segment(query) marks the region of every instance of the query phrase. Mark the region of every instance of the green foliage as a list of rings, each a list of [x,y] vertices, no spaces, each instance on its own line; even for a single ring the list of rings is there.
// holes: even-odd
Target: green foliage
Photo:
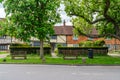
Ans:
[[[10,46],[10,52],[12,53],[14,51],[27,51],[27,54],[30,54],[35,53],[40,54],[36,51],[39,51],[40,47],[36,47],[26,46],[21,45],[23,46],[20,45],[18,46]],[[44,54],[50,54],[51,52],[51,48],[49,47],[44,47]]]
[[[30,44],[20,43],[14,43],[10,44],[10,46],[30,46]]]
[[[99,46],[104,46],[105,45],[105,41],[103,40],[98,40],[94,41],[87,41],[81,42],[80,41],[79,46],[85,47],[89,47],[92,46],[90,47]]]
[[[74,28],[74,33],[77,34],[81,35],[84,34],[91,34],[92,33],[92,29],[95,28],[90,24],[86,23],[86,21],[84,19],[80,18],[75,18],[71,21],[73,22],[75,27]]]
[[[68,15],[73,17],[73,23],[75,27],[75,32],[76,34],[85,35],[85,36],[89,34],[91,31],[92,26],[97,28],[98,31],[101,37],[101,35],[104,36],[109,36],[107,37],[111,36],[119,39],[120,41],[120,25],[119,20],[120,22],[120,16],[119,18],[120,14],[119,15],[120,11],[120,3],[119,5],[120,0],[64,0],[64,3],[66,7],[65,6],[65,10]]]
[[[46,47],[50,47],[50,44],[47,43],[42,46]]]
[[[90,48],[99,49],[108,49],[108,47],[98,46],[91,46],[83,47],[79,46],[81,47],[57,47],[60,49],[69,49],[67,50],[72,49],[92,49]]]
[[[62,45],[61,44],[57,44],[57,47],[62,47]]]
[[[0,0],[1,3],[3,0]]]
[[[46,59],[44,59],[43,48],[43,41],[47,39],[49,40],[49,35],[52,35],[54,32],[53,28],[55,23],[59,22],[60,20],[60,16],[57,10],[59,8],[60,4],[60,1],[62,0],[5,0],[4,3],[4,5],[6,13],[6,18],[7,16],[6,20],[7,26],[6,24],[6,29],[3,30],[7,30],[7,34],[15,37],[27,42],[30,42],[31,37],[36,38],[39,40],[41,45],[40,46],[41,50],[40,48],[40,56],[43,61]]]
[[[93,41],[83,41],[85,42],[81,42],[80,41],[79,46],[86,47],[94,46],[94,45]]]
[[[54,52],[57,54],[58,54],[58,49],[56,47]]]
[[[13,36],[17,38],[19,38],[25,41],[29,41],[31,37],[34,37],[40,39],[48,39],[48,35],[50,35],[54,33],[53,28],[54,24],[60,21],[59,13],[57,13],[57,8],[58,8],[60,4],[60,0],[14,0],[16,1],[10,0],[5,0],[4,4],[6,12],[6,17],[7,15],[6,22],[7,24],[5,25],[7,29],[4,30],[8,30],[5,32],[8,32],[8,36],[10,34],[14,34]]]
[[[104,46],[105,45],[105,41],[103,40],[98,40],[94,42],[94,46]]]
[[[95,65],[97,64],[98,65],[120,65],[120,58],[118,57],[104,56],[95,56],[94,59],[90,59],[87,57],[83,57],[86,58],[86,64],[89,65],[93,65],[91,64]],[[16,60],[11,59],[11,57],[9,56],[5,58],[6,60],[6,62],[3,62],[3,59],[0,59],[0,63],[11,64],[9,63],[16,64],[42,64],[42,62],[39,58],[39,56],[34,54],[35,55],[30,55],[32,54],[28,55],[27,54],[27,59],[25,60],[20,60],[22,59]],[[49,56],[46,55],[45,58],[46,56],[46,63],[43,64],[54,64],[59,65],[57,64],[62,65],[60,64],[64,65],[62,64],[67,65],[85,65],[85,63],[83,64],[81,56],[76,60],[65,60],[61,57],[57,58],[53,58]]]

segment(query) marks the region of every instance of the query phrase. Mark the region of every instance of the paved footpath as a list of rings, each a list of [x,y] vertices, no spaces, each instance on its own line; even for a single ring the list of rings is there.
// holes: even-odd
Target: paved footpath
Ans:
[[[24,64],[0,64],[0,80],[120,80],[120,66],[73,66],[57,65],[32,65],[28,64],[30,65]]]
[[[120,57],[120,54],[107,54],[110,56],[116,56]]]
[[[0,54],[0,58],[4,58],[10,54]]]

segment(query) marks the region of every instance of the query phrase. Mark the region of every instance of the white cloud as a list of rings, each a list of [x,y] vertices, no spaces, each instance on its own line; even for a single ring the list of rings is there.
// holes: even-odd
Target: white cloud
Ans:
[[[67,16],[66,12],[64,11],[65,7],[64,4],[61,4],[59,10],[60,16],[62,20],[62,23],[59,23],[59,25],[63,25],[63,21],[65,20],[66,21],[66,25],[72,25],[71,21],[70,23],[71,18]]]
[[[0,2],[0,8],[3,8],[3,6]]]

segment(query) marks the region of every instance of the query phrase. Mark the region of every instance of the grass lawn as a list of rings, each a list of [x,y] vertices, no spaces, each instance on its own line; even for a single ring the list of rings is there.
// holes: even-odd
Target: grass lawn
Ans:
[[[7,54],[7,52],[5,51],[0,51],[0,54]]]
[[[3,61],[4,59],[0,59],[0,63],[4,63],[9,64],[7,63],[13,64],[11,63],[16,64],[58,64],[73,65],[79,65],[83,64],[90,65],[88,64],[102,65],[120,65],[120,57],[116,57],[106,56],[94,56],[94,58],[92,59],[87,58],[89,57],[83,57],[85,58],[86,58],[86,63],[83,63],[82,60],[83,56],[82,58],[82,56],[80,57],[76,60],[65,60],[61,57],[56,58],[52,58],[52,57],[47,55],[46,57],[45,55],[46,61],[45,63],[42,63],[39,57],[39,55],[31,54],[32,55],[27,55],[27,59],[26,60],[22,59],[18,59],[12,60],[10,56],[9,56],[5,58],[7,60],[5,62]]]

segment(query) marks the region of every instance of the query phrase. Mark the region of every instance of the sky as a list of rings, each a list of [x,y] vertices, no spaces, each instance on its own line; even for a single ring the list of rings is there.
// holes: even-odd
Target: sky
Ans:
[[[71,18],[67,16],[66,12],[64,10],[65,6],[62,4],[61,3],[59,10],[60,8],[60,14],[62,21],[62,23],[55,24],[58,25],[63,25],[63,21],[65,20],[66,21],[66,25],[72,25],[71,21],[70,23]],[[5,12],[2,4],[0,2],[0,18],[5,18]]]
[[[70,23],[71,18],[67,16],[66,12],[64,10],[65,6],[62,4],[61,4],[59,9],[61,10],[60,13],[60,14],[62,20],[62,24],[64,20],[66,21],[66,25],[72,25],[71,21]]]
[[[2,4],[0,2],[0,18],[5,18],[5,12]]]

